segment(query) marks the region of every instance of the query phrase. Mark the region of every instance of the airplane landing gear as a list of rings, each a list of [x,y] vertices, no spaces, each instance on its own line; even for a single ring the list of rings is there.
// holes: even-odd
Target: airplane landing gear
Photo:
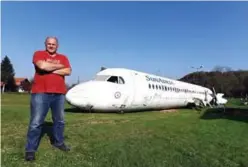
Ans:
[[[120,114],[124,114],[124,111],[123,110],[119,110],[118,113]]]

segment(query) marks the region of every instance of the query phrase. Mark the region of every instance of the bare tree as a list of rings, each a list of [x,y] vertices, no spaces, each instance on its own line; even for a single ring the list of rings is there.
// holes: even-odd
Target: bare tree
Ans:
[[[232,71],[232,68],[227,66],[222,66],[218,65],[214,67],[212,71],[223,72],[221,73],[226,72]]]

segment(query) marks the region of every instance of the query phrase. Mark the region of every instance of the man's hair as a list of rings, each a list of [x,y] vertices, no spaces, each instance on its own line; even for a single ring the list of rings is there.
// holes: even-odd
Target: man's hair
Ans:
[[[57,44],[60,42],[58,41],[57,37],[49,36],[50,37],[46,37],[45,42],[46,43],[48,39],[53,38],[51,39],[55,39]]]

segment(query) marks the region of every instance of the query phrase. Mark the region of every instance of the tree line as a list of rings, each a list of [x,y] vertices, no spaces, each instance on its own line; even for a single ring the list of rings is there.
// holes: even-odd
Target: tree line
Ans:
[[[230,70],[226,70],[223,68],[216,68],[212,71],[208,72],[201,71],[199,72],[195,72],[188,74],[178,80],[186,82],[203,86],[208,88],[212,90],[214,86],[216,93],[220,92],[225,94],[226,97],[245,97],[248,93],[248,70],[236,70],[236,71],[229,69]]]

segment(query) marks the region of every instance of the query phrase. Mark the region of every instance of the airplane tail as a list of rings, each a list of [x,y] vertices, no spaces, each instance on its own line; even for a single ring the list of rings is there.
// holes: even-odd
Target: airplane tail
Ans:
[[[223,98],[224,94],[222,93],[217,93],[216,97],[217,99],[217,104],[219,104],[223,105],[227,103],[227,99]]]
[[[224,105],[229,101],[223,97],[225,95],[222,93],[217,93],[217,95],[213,86],[213,99],[214,105],[218,105],[216,106],[222,105]]]

